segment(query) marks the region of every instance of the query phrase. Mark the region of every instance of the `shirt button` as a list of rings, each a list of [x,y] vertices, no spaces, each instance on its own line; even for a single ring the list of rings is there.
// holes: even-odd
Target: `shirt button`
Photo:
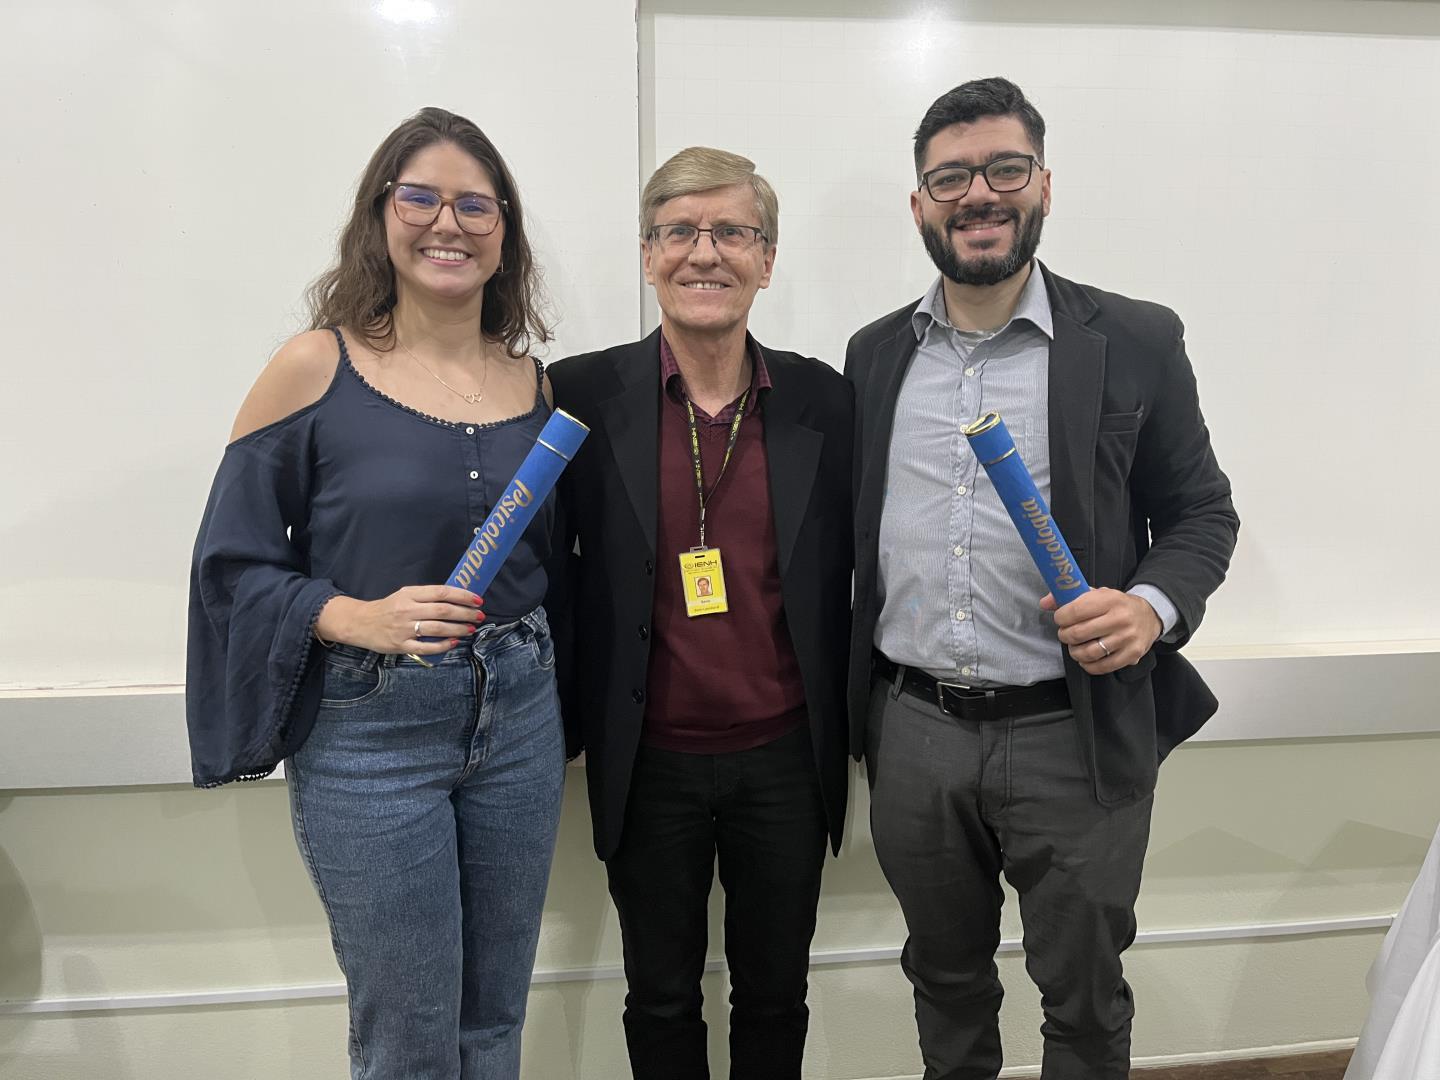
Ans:
[[[465,433],[468,435],[473,435],[475,432],[475,428],[472,426],[467,426],[465,429]]]
[[[961,546],[957,546],[953,549],[955,557],[963,557],[965,554],[965,549]]]
[[[469,474],[470,479],[474,480],[479,479],[479,475],[478,471],[471,471]]]
[[[958,611],[955,616],[957,621],[963,621],[968,617],[964,611]]]
[[[645,695],[643,690],[637,688],[632,690],[632,700],[637,704],[643,703],[645,699]]]
[[[647,575],[653,575],[653,562],[648,559],[645,562],[645,571]]]
[[[962,484],[957,487],[957,494],[964,496],[967,492],[967,486]]]
[[[965,676],[969,676],[973,675],[973,670],[970,666],[966,666],[961,669],[961,674]]]
[[[964,374],[967,376],[974,376],[977,370],[973,367],[968,367],[964,369]]]
[[[637,634],[640,640],[644,640],[648,639],[649,633],[648,628],[644,625],[640,625],[637,630]]]

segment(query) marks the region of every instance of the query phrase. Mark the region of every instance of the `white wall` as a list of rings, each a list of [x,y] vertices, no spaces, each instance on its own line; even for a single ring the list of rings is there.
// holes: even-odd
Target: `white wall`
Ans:
[[[1217,25],[1170,25],[1171,6],[1144,3],[880,4],[803,0],[787,4],[668,3],[644,25],[654,40],[653,111],[641,115],[657,163],[687,144],[713,144],[748,154],[780,190],[782,226],[774,286],[757,303],[753,325],[763,339],[841,364],[847,339],[857,326],[916,298],[936,275],[910,222],[911,136],[926,108],[941,92],[967,79],[1001,73],[1020,83],[1045,117],[1055,200],[1039,255],[1061,275],[1167,304],[1181,313],[1218,455],[1232,477],[1243,525],[1233,570],[1196,642],[1213,649],[1383,642],[1436,639],[1440,576],[1421,569],[1415,556],[1440,528],[1440,502],[1423,496],[1436,426],[1431,406],[1440,388],[1440,329],[1429,311],[1440,280],[1433,257],[1440,237],[1440,137],[1440,6],[1379,2],[1245,5],[1248,12],[1294,19],[1289,29],[1228,25],[1236,4],[1183,4],[1188,20],[1209,16]]]
[[[560,0],[545,6],[429,0],[169,8],[79,1],[0,14],[0,87],[9,102],[0,194],[12,209],[1,254],[12,347],[0,426],[9,465],[0,495],[0,1002],[0,1075],[25,1079],[343,1076],[344,1014],[322,914],[294,853],[280,784],[189,791],[175,686],[181,677],[185,569],[195,524],[235,406],[270,350],[298,325],[300,289],[327,261],[350,187],[385,130],[425,103],[466,112],[493,136],[516,172],[562,320],[554,356],[635,337],[645,325],[633,216],[640,178],[678,146],[708,142],[750,154],[780,188],[783,228],[776,283],[755,309],[761,339],[838,362],[855,327],[918,294],[932,273],[907,222],[908,137],[928,101],[965,77],[1004,72],[1023,84],[1048,117],[1056,198],[1041,255],[1062,274],[1171,304],[1185,317],[1208,417],[1245,521],[1235,567],[1194,650],[1227,703],[1207,742],[1183,747],[1165,767],[1140,910],[1142,938],[1128,958],[1139,1001],[1135,1052],[1146,1059],[1323,1044],[1355,1036],[1364,1010],[1363,973],[1440,819],[1435,577],[1415,552],[1437,523],[1426,477],[1437,332],[1426,308],[1440,276],[1424,255],[1435,245],[1440,5],[1376,0],[1151,5],[1133,1],[923,4],[850,0],[645,0]],[[893,960],[904,930],[872,857],[860,777],[843,857],[829,866],[817,937],[807,1075],[841,1080],[918,1075],[908,989]],[[572,770],[526,1043],[527,1078],[622,1076],[618,934],[588,837],[580,772]],[[1038,1062],[1038,1007],[1014,952],[1005,953],[1005,1033],[1013,1065]],[[1398,171],[1370,190],[1345,173],[1332,193],[1329,162],[1377,153]],[[1155,163],[1154,182],[1121,191],[1105,169],[1123,157]],[[706,979],[716,1063],[723,1060],[723,975]],[[40,190],[64,210],[24,213]],[[1352,450],[1357,415],[1376,431]],[[1241,183],[1270,167],[1283,184]]]
[[[1,508],[0,687],[179,683],[183,676],[187,562],[205,496],[239,402],[273,349],[301,326],[302,288],[328,265],[358,177],[375,146],[403,118],[432,103],[469,116],[494,139],[516,177],[561,324],[554,357],[635,335],[641,294],[633,257],[637,157],[634,8],[627,0],[576,0],[555,6],[430,0],[259,0],[255,3],[167,5],[69,0],[61,5],[5,5],[0,43],[0,96],[7,102],[0,202],[6,209],[4,269],[9,357],[0,424],[8,468]]]

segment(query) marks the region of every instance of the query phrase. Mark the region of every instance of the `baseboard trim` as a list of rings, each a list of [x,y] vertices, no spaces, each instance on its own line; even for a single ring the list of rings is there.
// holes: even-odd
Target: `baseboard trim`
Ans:
[[[1290,1045],[1258,1047],[1245,1049],[1136,1058],[1132,1060],[1132,1069],[1172,1068],[1192,1065],[1217,1064],[1296,1057],[1340,1051],[1352,1051],[1358,1042],[1357,1038],[1323,1040]],[[1143,1074],[1135,1080],[1145,1080]]]
[[[1353,1050],[1358,1040],[1351,1039],[1327,1040],[1280,1046],[1272,1046],[1234,1050],[1145,1057],[1132,1059],[1133,1080],[1144,1080],[1146,1073],[1141,1070],[1212,1064],[1225,1065],[1240,1062],[1295,1057],[1338,1051]],[[1018,1066],[1004,1069],[999,1074],[1000,1080],[1039,1077],[1040,1066]],[[899,1076],[873,1077],[865,1080],[923,1080],[922,1074],[905,1074]]]

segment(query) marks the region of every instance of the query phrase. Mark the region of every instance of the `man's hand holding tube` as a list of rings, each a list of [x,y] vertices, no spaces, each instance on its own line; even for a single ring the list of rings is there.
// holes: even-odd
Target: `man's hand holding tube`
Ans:
[[[1057,608],[1053,595],[1047,594],[1039,603],[1043,610],[1053,612],[1060,642],[1066,646],[1071,656],[1090,675],[1103,675],[1137,663],[1151,648],[1162,632],[1162,622],[1150,603],[1141,597],[1109,588],[1095,588]]]

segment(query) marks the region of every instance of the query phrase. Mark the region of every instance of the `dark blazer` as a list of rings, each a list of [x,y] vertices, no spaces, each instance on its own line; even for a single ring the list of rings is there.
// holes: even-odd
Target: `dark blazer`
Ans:
[[[1065,653],[1066,678],[1097,800],[1106,805],[1134,801],[1153,789],[1160,760],[1215,713],[1217,702],[1192,666],[1177,652],[1201,622],[1207,598],[1223,582],[1239,526],[1228,480],[1215,461],[1177,315],[1166,308],[1066,281],[1042,267],[1055,323],[1048,373],[1052,512],[1090,585],[1125,589],[1143,581],[1161,589],[1180,611],[1175,642],[1160,642],[1135,665],[1104,676],[1090,677]],[[859,758],[863,750],[877,603],[878,537],[892,424],[899,390],[918,343],[911,324],[913,303],[869,325],[851,338],[844,370],[856,387],[857,426],[855,602],[849,680],[852,752]]]
[[[584,747],[596,851],[603,860],[615,852],[620,840],[632,768],[642,729],[655,572],[674,572],[675,552],[656,552],[660,381],[659,330],[642,341],[563,360],[548,368],[556,404],[588,425],[592,431],[559,483],[561,530],[555,549],[569,564],[553,568],[547,603],[555,630],[562,706],[572,752]],[[772,385],[761,401],[784,611],[804,685],[814,752],[833,844],[839,846],[848,789],[845,683],[850,621],[853,398],[851,386],[838,372],[819,361],[761,347]]]

